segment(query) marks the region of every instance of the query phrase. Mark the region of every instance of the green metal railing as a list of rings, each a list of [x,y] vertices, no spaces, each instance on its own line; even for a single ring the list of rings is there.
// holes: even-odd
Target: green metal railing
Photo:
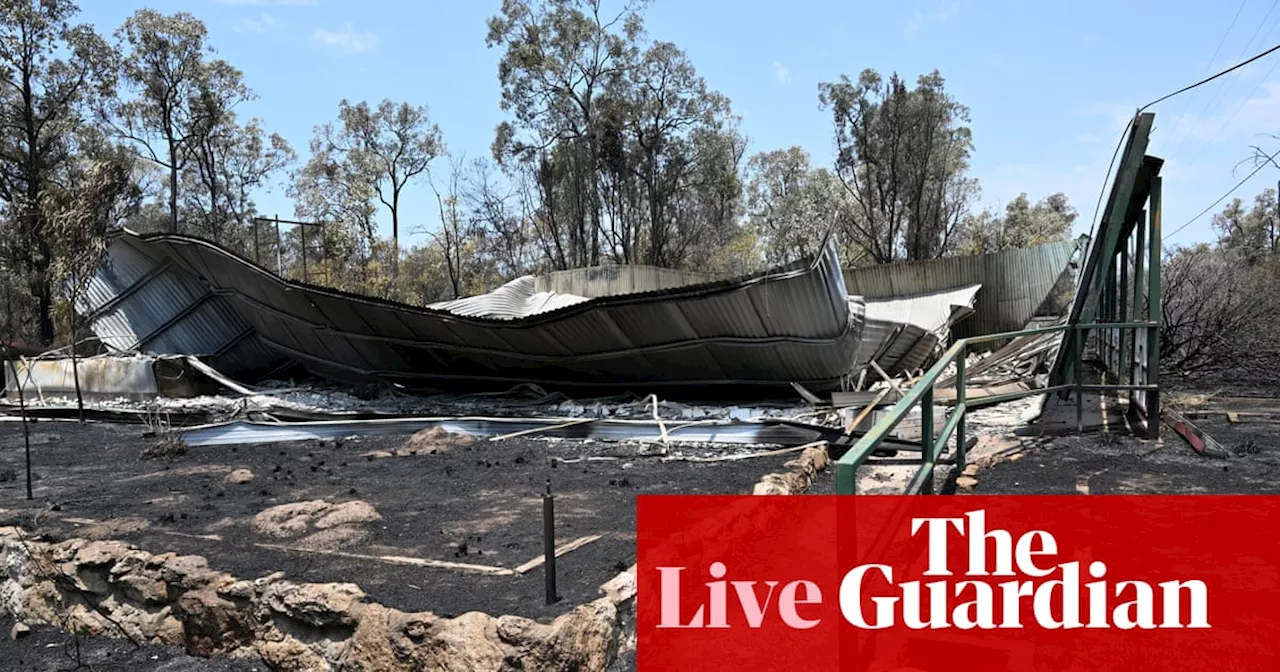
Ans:
[[[1082,429],[1083,392],[1113,390],[1157,390],[1157,385],[1083,384],[1080,366],[1074,367],[1071,383],[1029,390],[989,395],[971,401],[966,399],[965,354],[971,346],[1001,340],[1071,331],[1077,335],[1073,339],[1063,339],[1064,347],[1074,347],[1077,352],[1069,354],[1079,363],[1088,331],[1098,329],[1138,330],[1159,328],[1156,322],[1101,322],[1085,324],[1068,324],[967,338],[956,341],[896,404],[836,462],[836,494],[856,494],[857,471],[880,447],[881,443],[916,405],[921,407],[921,449],[920,469],[906,487],[905,494],[929,494],[933,492],[934,470],[939,463],[950,463],[943,455],[950,439],[955,436],[954,462],[958,470],[966,465],[965,416],[969,410],[1031,396],[1072,390],[1076,401],[1077,430]],[[955,365],[955,401],[939,432],[934,436],[934,384],[953,361]]]

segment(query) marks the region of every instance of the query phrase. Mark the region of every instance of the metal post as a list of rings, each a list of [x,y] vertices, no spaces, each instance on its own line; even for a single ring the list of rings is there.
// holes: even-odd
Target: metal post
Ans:
[[[1149,252],[1148,321],[1159,323],[1161,315],[1161,235],[1162,179],[1159,175],[1151,177],[1150,188],[1150,229]],[[1147,392],[1147,411],[1148,439],[1159,439],[1160,413],[1160,393],[1158,388],[1160,375],[1160,340],[1159,327],[1148,327],[1147,376],[1147,384],[1158,387]]]
[[[922,400],[920,405],[921,413],[922,468],[928,467],[930,471],[926,478],[922,492],[926,494],[933,494],[933,467],[928,465],[936,464],[937,452],[934,440],[933,423],[933,403],[934,399],[932,384],[922,393]]]
[[[1145,238],[1148,215],[1147,211],[1143,210],[1138,224],[1135,228],[1134,274],[1133,279],[1132,313],[1135,321],[1144,321],[1148,320],[1144,301],[1143,288],[1145,280],[1144,275],[1144,265],[1146,250],[1146,243]],[[1146,337],[1145,329],[1134,330],[1133,342],[1134,356],[1130,374],[1133,382],[1137,384],[1138,378],[1137,372],[1142,363],[1137,360],[1137,347],[1138,339]],[[1139,391],[1130,391],[1131,402],[1138,395],[1143,393]]]
[[[956,441],[956,469],[963,470],[966,463],[965,418],[968,410],[964,408],[966,401],[966,384],[965,380],[966,362],[966,348],[962,346],[959,350],[956,362],[956,388],[955,392],[957,412],[962,414],[957,422],[955,431]]]
[[[307,259],[307,247],[306,236],[307,224],[299,224],[300,235],[301,241],[300,248],[303,278],[303,282],[308,282]]]
[[[260,248],[259,219],[255,217],[251,220],[254,234],[254,260],[257,265],[261,266],[260,253]]]
[[[544,546],[545,594],[546,604],[551,605],[560,600],[556,588],[556,566],[554,531],[554,497],[551,493],[551,481],[547,478],[546,491],[543,497],[543,520]]]
[[[1119,266],[1120,275],[1119,279],[1118,306],[1118,322],[1130,322],[1128,299],[1129,287],[1128,283],[1129,263],[1129,247],[1130,241],[1126,240],[1120,251],[1121,258]],[[1118,366],[1115,372],[1118,381],[1121,385],[1129,382],[1125,371],[1127,360],[1125,345],[1127,341],[1126,337],[1128,330],[1117,328]]]
[[[282,262],[282,242],[279,217],[277,213],[274,218],[275,220],[277,239],[277,248],[276,252],[277,260],[277,274],[279,277],[283,277]]]
[[[1083,433],[1083,360],[1084,342],[1087,335],[1086,331],[1077,327],[1076,332],[1075,355],[1076,366],[1074,375],[1076,408],[1076,424],[1078,433]]]
[[[328,263],[327,250],[327,241],[325,221],[322,218],[319,223],[321,236],[321,260],[325,275],[325,279],[326,285],[329,281],[330,275],[330,271]]]

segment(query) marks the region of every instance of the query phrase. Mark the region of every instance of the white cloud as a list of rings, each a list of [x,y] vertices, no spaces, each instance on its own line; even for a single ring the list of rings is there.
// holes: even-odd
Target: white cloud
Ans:
[[[912,38],[918,33],[925,23],[942,24],[957,14],[960,9],[960,0],[939,0],[928,10],[918,8],[914,11],[904,27],[904,33],[908,38]]]
[[[776,79],[779,83],[786,84],[790,83],[790,73],[789,69],[780,63],[776,61],[772,63]]]
[[[312,43],[319,47],[331,49],[347,54],[354,54],[372,51],[378,45],[378,37],[369,30],[356,31],[352,23],[347,22],[341,31],[336,32],[321,28],[317,28],[312,34]]]
[[[276,20],[272,15],[266,14],[262,14],[258,19],[243,19],[236,22],[233,26],[234,31],[240,33],[264,33],[270,28],[276,25]]]

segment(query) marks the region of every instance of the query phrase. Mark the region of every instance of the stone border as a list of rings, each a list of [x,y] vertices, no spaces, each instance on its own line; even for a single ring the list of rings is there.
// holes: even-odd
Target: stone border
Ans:
[[[0,607],[21,622],[42,623],[87,635],[128,639],[138,643],[180,646],[193,655],[261,659],[277,670],[331,670],[358,671],[471,669],[476,670],[537,669],[605,670],[629,647],[634,650],[635,567],[620,574],[599,588],[603,596],[543,625],[525,617],[468,612],[454,618],[441,618],[430,612],[408,613],[364,601],[365,593],[352,583],[297,583],[285,580],[282,572],[250,581],[209,569],[205,557],[147,553],[122,542],[75,539],[53,543],[25,539],[19,528],[0,528]]]
[[[17,527],[0,528],[0,607],[20,622],[42,623],[87,635],[128,639],[138,643],[180,646],[193,655],[261,659],[278,670],[369,671],[470,669],[475,670],[540,669],[602,670],[631,667],[636,645],[635,619],[636,565],[600,586],[602,596],[544,624],[519,616],[468,612],[451,619],[428,612],[405,612],[364,601],[365,593],[353,583],[297,583],[285,580],[283,571],[250,581],[209,569],[204,557],[146,553],[122,542],[75,539],[54,543],[27,539]],[[764,475],[753,487],[753,495],[802,495],[830,462],[826,444],[806,447],[799,456],[783,464],[787,471]]]

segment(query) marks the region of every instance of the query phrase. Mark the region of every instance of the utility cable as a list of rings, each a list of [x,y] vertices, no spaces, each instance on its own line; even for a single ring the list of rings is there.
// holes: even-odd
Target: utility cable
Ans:
[[[1276,159],[1280,154],[1280,150],[1259,160],[1258,164],[1253,171],[1216,200],[1185,223],[1164,236],[1167,239],[1171,238],[1214,208],[1247,182],[1265,167]]]
[[[1254,41],[1276,8],[1280,4],[1280,0],[1273,0],[1273,3],[1242,50],[1237,58],[1241,58],[1253,48]],[[1230,89],[1233,84],[1222,80],[1215,89],[1213,94],[1201,112],[1201,117],[1207,115],[1215,102],[1224,91]],[[1180,150],[1192,136],[1195,128],[1190,128],[1178,144],[1169,154],[1178,154]],[[1274,30],[1276,25],[1274,22],[1267,32],[1267,38]]]
[[[1280,50],[1280,43],[1230,67],[1182,88],[1160,97],[1140,107],[1135,113],[1135,117],[1147,109],[1153,106],[1206,84]],[[1115,149],[1102,186],[1094,211],[1094,222],[1091,226],[1090,237],[1091,241],[1096,231],[1098,212],[1103,197],[1106,191],[1106,187],[1109,182],[1114,164],[1128,131],[1127,127],[1122,133]],[[1216,202],[1209,207],[1212,208]]]
[[[1233,17],[1205,68],[1202,76],[1207,75],[1215,62],[1241,13],[1248,0],[1242,0]],[[1185,115],[1194,96],[1186,99],[1183,109],[1174,120],[1174,124],[1171,128],[1168,137],[1172,137]]]

